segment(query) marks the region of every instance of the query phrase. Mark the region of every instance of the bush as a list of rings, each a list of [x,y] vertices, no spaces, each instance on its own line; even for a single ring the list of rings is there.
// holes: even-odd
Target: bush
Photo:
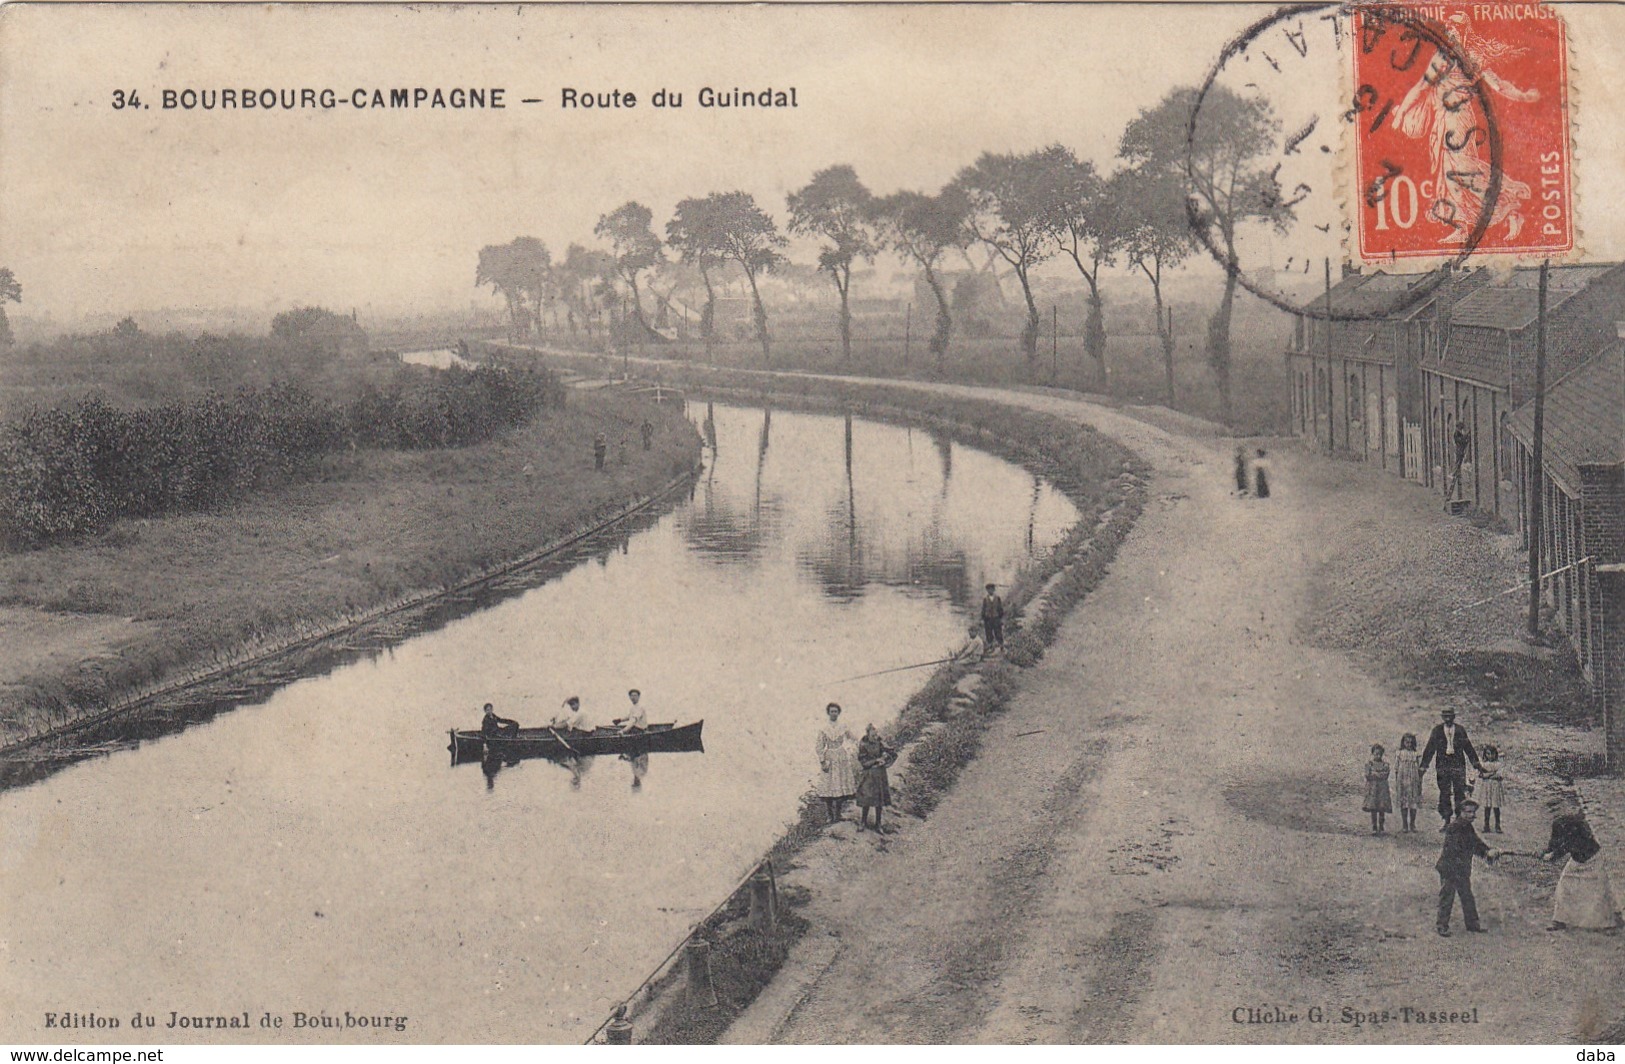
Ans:
[[[255,491],[312,475],[322,455],[349,445],[395,448],[434,448],[474,444],[525,421],[543,406],[562,407],[566,389],[553,373],[481,367],[444,372],[403,368],[383,390],[370,388],[348,405],[339,408],[295,384],[281,382],[262,389],[245,388],[230,397],[212,392],[200,398],[127,411],[92,396],[58,409],[33,408],[0,426],[0,540],[11,546],[32,546],[103,531],[118,518],[153,516],[215,507]]]

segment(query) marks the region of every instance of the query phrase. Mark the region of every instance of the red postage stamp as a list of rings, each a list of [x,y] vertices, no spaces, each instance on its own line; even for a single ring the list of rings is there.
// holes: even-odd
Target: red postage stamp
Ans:
[[[1464,253],[1500,255],[1556,255],[1575,247],[1565,31],[1562,20],[1547,3],[1454,3],[1360,5],[1353,14],[1354,100],[1349,116],[1355,131],[1359,257],[1366,261],[1390,261],[1401,258],[1460,258]]]

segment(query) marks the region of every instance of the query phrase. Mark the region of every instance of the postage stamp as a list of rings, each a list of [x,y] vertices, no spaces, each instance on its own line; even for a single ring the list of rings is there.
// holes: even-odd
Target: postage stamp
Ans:
[[[1359,7],[1352,12],[1355,97],[1351,111],[1360,195],[1353,199],[1360,259],[1371,263],[1400,258],[1454,257],[1466,246],[1482,254],[1549,255],[1572,251],[1575,241],[1565,30],[1561,16],[1546,4],[1454,3]]]

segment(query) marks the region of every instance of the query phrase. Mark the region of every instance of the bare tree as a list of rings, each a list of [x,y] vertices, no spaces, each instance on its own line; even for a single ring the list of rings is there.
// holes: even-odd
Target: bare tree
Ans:
[[[968,240],[964,221],[970,207],[962,191],[951,185],[934,196],[915,191],[901,191],[874,201],[874,217],[885,246],[920,268],[937,303],[936,327],[927,348],[936,356],[938,372],[943,371],[952,330],[952,318],[949,301],[937,271],[943,256],[953,249],[962,249]]]
[[[851,363],[851,317],[849,301],[853,263],[859,259],[872,262],[878,250],[871,220],[873,197],[851,166],[842,164],[819,171],[806,186],[788,196],[789,230],[799,235],[823,237],[827,242],[819,252],[819,269],[829,274],[838,291],[840,300],[839,326],[844,362]]]

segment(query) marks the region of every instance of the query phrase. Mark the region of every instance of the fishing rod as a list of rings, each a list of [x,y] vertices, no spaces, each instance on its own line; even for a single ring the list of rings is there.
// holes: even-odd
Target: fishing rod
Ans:
[[[913,664],[899,666],[862,674],[828,682],[819,686],[832,686],[888,674],[949,663],[958,659],[958,655],[950,655],[949,657]]]

